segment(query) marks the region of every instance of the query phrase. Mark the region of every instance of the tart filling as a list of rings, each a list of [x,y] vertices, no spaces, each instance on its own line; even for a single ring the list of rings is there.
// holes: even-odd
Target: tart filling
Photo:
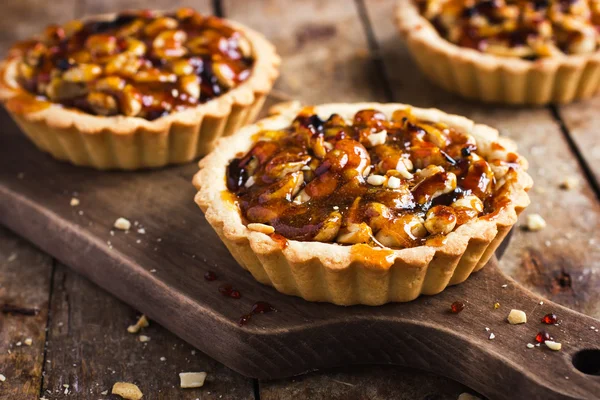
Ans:
[[[188,7],[169,14],[150,11],[126,12],[107,20],[72,21],[62,26],[48,26],[41,38],[20,43],[13,47],[10,56],[18,59],[16,80],[23,89],[40,100],[47,100],[94,115],[108,116],[121,115],[151,120],[204,103],[221,95],[245,81],[251,74],[255,59],[250,42],[243,33],[215,16],[203,16]]]
[[[596,0],[475,0],[416,0],[421,14],[431,22],[441,36],[457,45],[500,56],[533,59],[571,54],[589,54],[597,51],[600,38],[600,2]]]
[[[439,246],[444,244],[446,235],[476,218],[491,220],[510,202],[511,188],[519,178],[524,162],[521,157],[498,142],[482,144],[464,130],[446,123],[416,117],[409,108],[400,108],[387,115],[375,109],[361,109],[350,120],[336,113],[321,118],[312,106],[301,110],[289,126],[278,130],[264,130],[255,134],[255,142],[247,153],[238,155],[227,166],[227,190],[234,194],[244,222],[253,230],[262,225],[261,231],[292,240],[355,244],[363,243],[371,246],[399,249],[424,245]]]

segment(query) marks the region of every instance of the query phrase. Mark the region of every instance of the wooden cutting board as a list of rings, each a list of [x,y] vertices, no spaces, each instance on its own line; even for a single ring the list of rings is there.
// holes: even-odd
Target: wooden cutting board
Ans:
[[[130,304],[210,356],[242,374],[261,379],[286,377],[318,369],[351,364],[398,364],[431,371],[454,379],[493,399],[516,399],[598,398],[600,391],[600,333],[590,327],[600,327],[600,322],[545,300],[529,292],[501,273],[495,260],[463,284],[449,289],[437,296],[420,298],[414,302],[376,307],[361,306],[343,307],[309,302],[282,294],[258,283],[231,258],[193,201],[195,191],[190,182],[197,168],[194,164],[157,170],[131,173],[100,172],[59,162],[40,152],[22,136],[3,110],[0,117],[0,222],[20,234],[124,301]],[[564,346],[559,353],[544,347],[527,348],[539,331],[545,329]],[[237,322],[258,301],[267,301],[279,311],[255,316],[242,327]],[[511,307],[527,312],[529,323],[517,326],[509,325],[505,319]],[[119,216],[138,223],[128,232],[115,230],[111,226]],[[219,286],[229,284],[241,292],[241,298],[236,299],[219,294]],[[548,312],[555,312],[561,321],[557,327],[544,325],[539,321]],[[459,314],[449,313],[449,306],[455,301],[463,301],[467,307]],[[209,270],[217,275],[216,281],[208,281],[203,277]],[[69,204],[74,196],[81,202],[76,207]]]

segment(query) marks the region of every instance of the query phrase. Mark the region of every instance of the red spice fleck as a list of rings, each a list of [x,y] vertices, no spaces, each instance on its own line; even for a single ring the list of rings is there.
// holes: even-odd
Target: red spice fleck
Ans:
[[[558,320],[556,315],[552,313],[548,313],[542,318],[541,322],[549,325],[556,324]]]
[[[217,275],[212,271],[207,271],[204,275],[205,280],[209,281],[213,281],[217,279]]]
[[[218,289],[220,293],[224,296],[230,297],[236,299],[242,298],[241,297],[241,293],[237,290],[233,288],[231,284],[223,284]]]
[[[455,302],[451,304],[450,308],[451,312],[456,314],[459,313],[464,310],[465,306],[464,302],[456,301]]]
[[[535,340],[538,343],[543,343],[548,340],[553,340],[553,339],[548,332],[544,331],[541,331],[536,335]]]
[[[252,307],[250,313],[241,316],[239,322],[238,322],[240,326],[246,325],[251,320],[252,316],[258,314],[262,314],[277,311],[272,305],[266,302],[262,301],[257,301]]]

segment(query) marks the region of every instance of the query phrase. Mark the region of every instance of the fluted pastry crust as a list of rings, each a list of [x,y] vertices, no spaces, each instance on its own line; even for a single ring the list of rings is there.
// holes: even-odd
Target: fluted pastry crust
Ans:
[[[167,165],[188,162],[210,151],[218,137],[229,135],[255,119],[278,75],[280,60],[273,45],[266,40],[263,35],[240,24],[228,20],[231,26],[242,33],[250,42],[253,50],[254,64],[251,75],[243,82],[226,93],[203,104],[150,121],[139,117],[118,116],[97,116],[43,101],[38,105],[17,82],[17,60],[9,57],[0,64],[0,100],[24,133],[32,140],[37,147],[58,159],[68,161],[76,165],[93,167],[99,169],[119,169],[130,170],[159,167]],[[93,18],[110,20],[115,18],[116,13]]]
[[[468,98],[494,103],[541,105],[549,103],[566,103],[591,97],[597,92],[600,86],[600,52],[576,55],[559,55],[531,61],[513,57],[502,57],[455,45],[442,37],[427,19],[420,14],[414,0],[399,0],[396,15],[397,25],[419,67],[428,78],[445,89]]]
[[[344,305],[361,304],[372,305],[413,300],[422,294],[437,294],[448,286],[463,282],[473,272],[483,267],[516,221],[519,214],[529,203],[527,191],[532,185],[531,177],[522,168],[508,189],[511,202],[492,219],[475,218],[448,234],[443,244],[438,246],[421,246],[397,250],[373,248],[365,244],[348,246],[328,243],[287,240],[286,245],[268,232],[247,228],[233,197],[228,191],[225,180],[226,168],[232,158],[249,150],[255,139],[255,134],[262,130],[274,130],[288,127],[298,110],[294,108],[283,108],[279,114],[242,129],[231,137],[220,140],[214,151],[200,162],[200,170],[192,180],[198,191],[195,200],[218,235],[241,266],[249,271],[259,282],[273,286],[282,293],[299,296],[310,301],[321,301]],[[412,114],[421,119],[444,122],[474,136],[478,144],[499,142],[506,148],[515,149],[514,143],[504,138],[499,138],[497,130],[484,125],[475,124],[464,117],[446,114],[439,110],[411,108]],[[355,104],[332,104],[316,106],[317,114],[327,116],[335,113],[350,119],[358,110],[374,108],[389,116],[393,111],[410,107],[400,104],[359,103]]]

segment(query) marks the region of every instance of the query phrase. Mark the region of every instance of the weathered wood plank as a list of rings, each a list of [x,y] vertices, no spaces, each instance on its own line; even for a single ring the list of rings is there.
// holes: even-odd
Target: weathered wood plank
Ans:
[[[254,399],[252,381],[232,371],[198,351],[153,321],[138,334],[132,334],[127,331],[128,326],[135,323],[139,315],[131,308],[105,292],[78,274],[59,264],[56,269],[51,307],[52,318],[48,334],[47,361],[43,391],[47,398],[58,397],[66,392],[74,399],[100,398],[103,391],[110,390],[116,381],[132,382],[138,385],[144,394],[145,399]],[[180,389],[178,373],[206,371],[208,376],[204,387],[199,389]],[[148,336],[151,341],[144,343],[139,341],[140,334]]]
[[[213,10],[211,0],[195,0],[191,1],[175,0],[158,0],[150,2],[143,0],[130,0],[126,1],[120,0],[104,0],[100,1],[94,0],[82,0],[82,11],[85,16],[91,15],[117,12],[126,10],[145,9],[168,10],[175,10],[176,8],[185,6],[195,8],[197,11],[208,14],[212,14]]]
[[[485,106],[472,102],[465,101],[429,83],[413,63],[398,34],[391,18],[396,2],[392,0],[372,0],[365,2],[384,65],[392,87],[394,100],[419,106],[436,107],[467,116],[478,122],[498,127],[501,133],[517,141],[520,151],[530,162],[530,172],[535,182],[535,188],[530,192],[532,204],[524,214],[539,213],[546,219],[548,227],[540,232],[530,232],[516,228],[512,243],[501,263],[502,268],[525,285],[557,302],[595,317],[600,315],[600,232],[597,228],[600,224],[600,205],[562,134],[560,128],[548,109],[522,109]],[[560,183],[568,176],[575,176],[582,183],[579,187],[570,191],[560,190]],[[521,225],[525,222],[522,216]]]
[[[0,55],[4,56],[5,53],[15,41],[25,39],[41,32],[45,25],[52,23],[62,23],[66,22],[74,17],[78,0],[3,0],[0,15]]]
[[[0,227],[0,308],[6,311],[14,307],[15,311],[11,313],[0,311],[0,373],[6,377],[6,382],[0,382],[0,397],[9,400],[23,400],[38,399],[41,384],[46,334],[45,330],[48,317],[48,304],[52,271],[52,259],[4,228]],[[26,315],[34,311],[36,315]]]
[[[578,151],[586,162],[596,182],[597,191],[600,183],[600,133],[598,127],[600,123],[600,115],[597,113],[600,108],[600,95],[587,101],[578,102],[567,106],[563,106],[558,109],[570,136],[576,146]]]

